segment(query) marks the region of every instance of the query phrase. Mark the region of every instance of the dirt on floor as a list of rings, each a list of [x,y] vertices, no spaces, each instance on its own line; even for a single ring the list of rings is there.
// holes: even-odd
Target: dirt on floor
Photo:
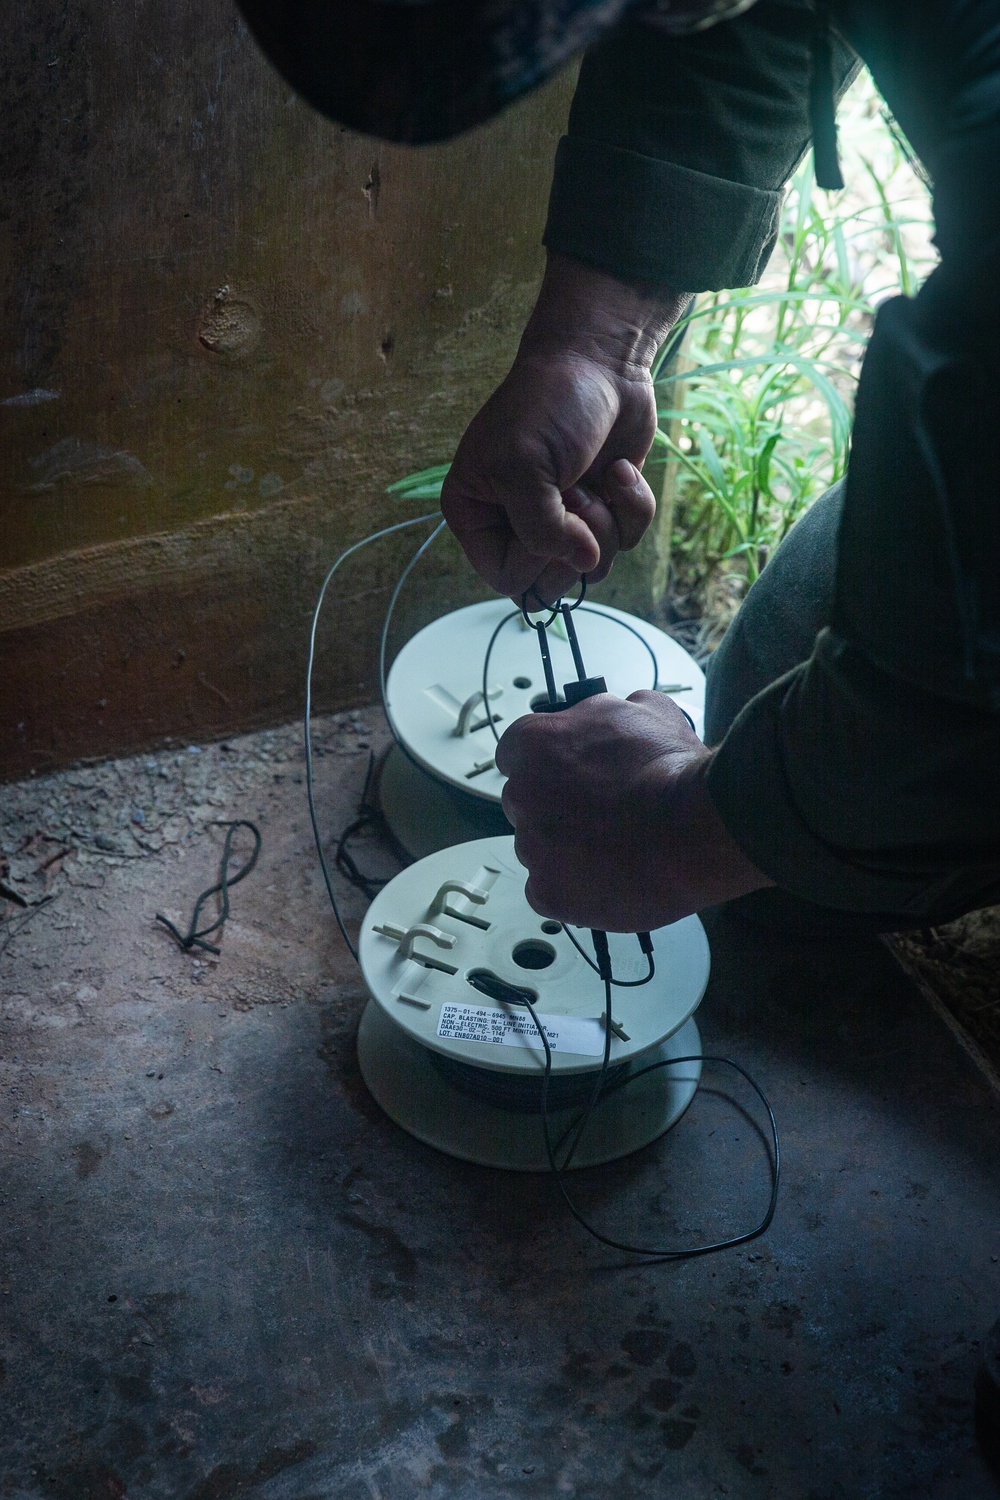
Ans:
[[[258,822],[266,838],[262,866],[273,883],[276,933],[281,925],[280,909],[293,897],[303,868],[316,875],[312,836],[303,804],[301,820],[280,828],[268,827],[268,806],[284,782],[305,783],[301,726],[290,725],[266,733],[208,746],[190,746],[68,771],[0,788],[0,959],[18,954],[40,969],[48,967],[61,941],[99,949],[107,911],[105,892],[112,871],[123,870],[125,881],[115,875],[116,900],[131,886],[142,909],[143,945],[156,944],[166,959],[174,943],[150,906],[149,865],[157,866],[157,910],[186,933],[195,897],[217,879],[227,817],[244,816]],[[1000,906],[925,933],[894,936],[888,943],[898,960],[1000,1072]],[[355,806],[360,798],[370,756],[381,748],[387,734],[379,712],[373,708],[316,720],[314,735],[318,787],[345,785]],[[237,1007],[258,1004],[274,987],[266,958],[258,951],[247,964],[229,965],[229,1000]],[[207,979],[218,963],[210,952],[192,949],[188,955],[192,981]],[[393,872],[380,850],[361,846],[360,858],[387,876]],[[234,871],[253,848],[248,830],[239,830],[234,847]],[[360,917],[365,900],[347,889],[345,899],[349,925]],[[176,878],[163,884],[165,854]],[[202,922],[213,920],[216,907],[212,901]],[[320,979],[317,974],[301,977],[307,987]],[[238,912],[238,887],[232,899]]]
[[[277,990],[284,998],[306,998],[347,960],[327,914],[323,932],[300,948],[316,955],[305,972],[275,986],[275,964],[304,920],[305,890],[320,880],[305,798],[305,769],[301,725],[292,725],[211,745],[191,746],[73,769],[0,787],[0,994],[6,1003],[31,983],[45,987],[46,973],[61,973],[70,950],[77,988],[67,999],[84,1005],[106,983],[128,991],[131,971],[147,973],[151,962],[168,988],[181,976],[239,1010],[266,1002]],[[235,818],[253,823],[261,831],[262,851],[252,879],[267,891],[266,921],[244,922],[248,900],[238,884],[231,891],[231,914],[224,932],[208,939],[226,952],[226,962],[197,944],[184,953],[156,913],[187,934],[197,896],[217,882],[228,823]],[[316,719],[312,728],[320,822],[337,822],[330,805],[355,807],[364,786],[370,758],[387,736],[379,715],[369,709]],[[253,834],[245,827],[235,830],[230,875],[254,852]],[[119,930],[125,906],[135,938],[128,955],[109,951],[112,930]],[[341,881],[346,924],[355,928],[367,902]],[[218,899],[206,901],[198,926],[215,921]],[[341,828],[323,828],[333,847]],[[362,840],[357,856],[364,861],[369,851]]]
[[[1000,906],[973,912],[955,922],[917,934],[894,935],[888,944],[906,970],[940,1004],[988,1059],[996,1072],[1000,1072]]]

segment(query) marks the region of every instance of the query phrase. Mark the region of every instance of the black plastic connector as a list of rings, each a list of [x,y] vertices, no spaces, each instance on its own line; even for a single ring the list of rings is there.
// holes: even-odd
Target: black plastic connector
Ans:
[[[578,681],[569,682],[564,685],[563,691],[567,706],[571,706],[585,699],[608,691],[606,680],[602,675],[598,677],[588,677]]]
[[[466,980],[474,989],[496,1001],[513,1005],[525,1005],[537,1003],[538,995],[534,990],[509,983],[486,968],[477,968],[466,974]]]
[[[611,960],[609,946],[606,932],[598,929],[592,929],[591,933],[598,969],[603,979],[608,982],[613,982]]]

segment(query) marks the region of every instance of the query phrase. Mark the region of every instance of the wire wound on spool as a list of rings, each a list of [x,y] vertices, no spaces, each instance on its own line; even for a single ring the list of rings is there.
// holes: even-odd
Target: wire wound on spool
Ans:
[[[541,1115],[544,1080],[543,1072],[530,1076],[486,1069],[448,1057],[428,1048],[427,1053],[434,1068],[446,1082],[485,1105],[516,1113]],[[597,1068],[578,1074],[550,1074],[546,1105],[551,1113],[585,1107],[591,1100]],[[632,1066],[628,1061],[609,1068],[605,1076],[603,1092],[626,1081]]]

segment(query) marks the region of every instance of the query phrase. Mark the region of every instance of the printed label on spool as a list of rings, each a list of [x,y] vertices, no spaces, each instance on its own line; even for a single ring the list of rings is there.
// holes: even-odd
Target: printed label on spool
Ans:
[[[529,1013],[469,1004],[446,1003],[442,1005],[437,1031],[438,1038],[458,1041],[517,1047],[528,1047],[543,1051],[543,1043]],[[556,1051],[591,1056],[602,1056],[604,1051],[604,1032],[602,1023],[598,1019],[536,1013],[552,1052]]]

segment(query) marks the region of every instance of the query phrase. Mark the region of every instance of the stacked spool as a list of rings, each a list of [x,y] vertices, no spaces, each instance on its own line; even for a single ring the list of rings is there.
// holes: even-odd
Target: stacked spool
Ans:
[[[379,779],[379,800],[386,822],[404,852],[413,860],[460,842],[510,831],[499,805],[504,779],[494,765],[495,741],[483,703],[483,665],[491,636],[512,607],[508,600],[495,600],[458,609],[426,626],[401,649],[387,678],[385,708],[396,742],[384,762]],[[681,645],[653,625],[616,609],[587,602],[573,614],[588,673],[605,677],[610,692],[622,698],[642,688],[655,688],[673,698],[687,714],[699,736],[704,725],[705,674]],[[491,654],[486,686],[490,711],[498,733],[546,698],[536,635],[517,613],[500,631]],[[556,684],[576,679],[572,656],[560,620],[548,630]]]
[[[548,1119],[552,1144],[564,1147],[592,1092],[605,1052],[605,988],[559,924],[541,919],[524,898],[525,871],[515,857],[510,836],[473,840],[432,854],[403,870],[375,899],[364,918],[359,945],[361,965],[370,996],[358,1033],[358,1058],[366,1085],[388,1115],[410,1134],[451,1155],[484,1165],[519,1170],[549,1170],[540,1106],[545,1053],[530,1013],[516,997],[526,991],[550,1042],[551,1068]],[[696,1091],[701,1064],[655,1065],[701,1053],[694,1015],[708,981],[710,952],[701,922],[691,916],[652,934],[657,968],[652,982],[633,989],[614,988],[608,1088],[593,1110],[571,1164],[588,1167],[624,1156],[657,1138],[679,1118]],[[609,935],[613,971],[617,979],[642,979],[647,964],[634,935]],[[589,951],[589,933],[578,931],[575,938]]]

